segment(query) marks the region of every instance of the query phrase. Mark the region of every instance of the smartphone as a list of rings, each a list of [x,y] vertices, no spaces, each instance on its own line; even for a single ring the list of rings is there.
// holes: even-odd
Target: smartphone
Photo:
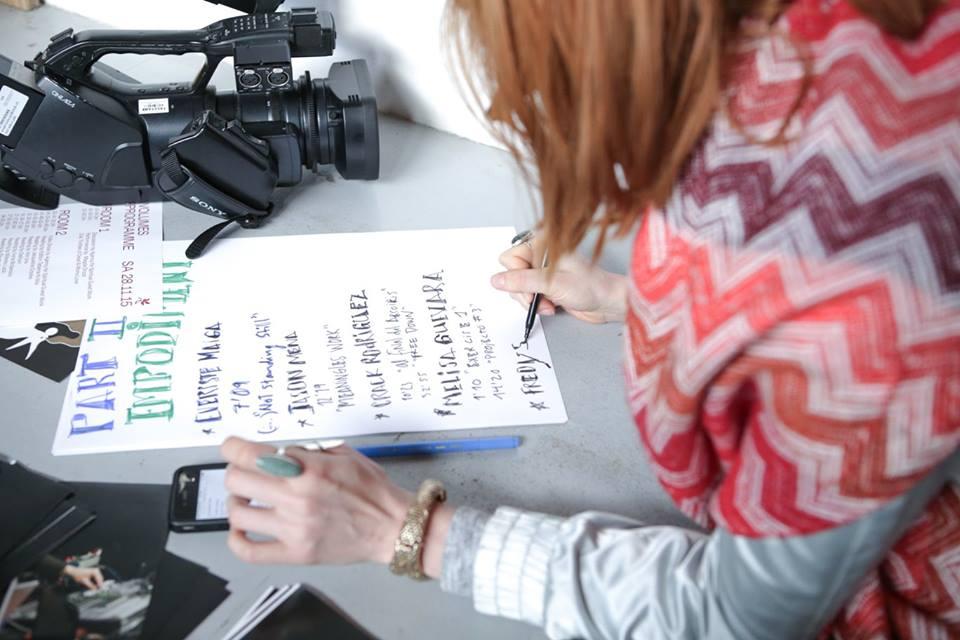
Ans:
[[[171,530],[178,532],[192,532],[225,530],[229,528],[227,517],[227,502],[228,494],[224,485],[226,463],[213,463],[211,464],[183,466],[174,473],[169,504],[169,525]]]

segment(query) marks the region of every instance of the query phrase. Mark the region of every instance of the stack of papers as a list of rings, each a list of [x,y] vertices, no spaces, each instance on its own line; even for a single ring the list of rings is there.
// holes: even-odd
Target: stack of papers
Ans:
[[[209,616],[229,595],[225,581],[203,567],[171,553],[165,553],[157,571],[153,596],[139,640],[180,640],[186,637]]]
[[[293,584],[268,588],[228,633],[223,640],[270,640],[281,637],[285,640],[313,640],[317,638],[335,638],[339,640],[369,640],[374,637],[339,610],[323,596],[308,585]]]

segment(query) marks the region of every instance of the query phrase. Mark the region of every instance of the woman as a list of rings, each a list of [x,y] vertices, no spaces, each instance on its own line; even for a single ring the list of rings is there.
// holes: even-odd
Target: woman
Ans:
[[[534,290],[546,293],[545,314],[560,306],[590,322],[626,320],[628,394],[643,444],[662,483],[681,509],[709,531],[700,533],[592,513],[565,519],[502,508],[491,514],[443,505],[426,489],[422,570],[449,590],[470,595],[479,610],[541,624],[551,637],[838,638],[960,638],[960,264],[960,0],[515,0],[453,0],[448,14],[460,64],[479,63],[477,95],[492,95],[485,115],[531,174],[543,198],[542,246],[508,250],[493,284],[525,301]],[[410,539],[396,540],[399,529],[418,531],[410,494],[391,483],[380,468],[347,448],[291,454],[305,467],[300,478],[266,478],[256,463],[273,449],[233,439],[224,444],[232,502],[230,547],[251,562],[409,561]],[[591,227],[637,233],[628,278],[606,273],[571,255]],[[530,267],[545,246],[559,260],[552,275]],[[272,513],[249,507],[249,497],[276,506]],[[266,533],[276,541],[252,542],[246,532]]]

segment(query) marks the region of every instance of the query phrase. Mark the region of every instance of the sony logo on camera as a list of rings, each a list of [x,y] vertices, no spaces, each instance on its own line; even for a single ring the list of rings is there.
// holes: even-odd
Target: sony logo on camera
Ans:
[[[68,98],[55,89],[50,93],[61,102],[72,109],[76,107],[76,103],[72,100]]]
[[[202,200],[196,196],[190,196],[190,201],[191,201],[200,207],[212,213],[221,217],[229,217],[228,213]]]

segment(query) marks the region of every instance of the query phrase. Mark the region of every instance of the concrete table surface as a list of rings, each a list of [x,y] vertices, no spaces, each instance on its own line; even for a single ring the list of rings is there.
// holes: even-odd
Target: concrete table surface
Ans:
[[[626,405],[621,370],[622,325],[587,326],[564,314],[545,319],[545,329],[570,421],[563,425],[456,432],[457,436],[520,434],[525,441],[514,451],[388,462],[385,466],[395,482],[412,489],[427,475],[446,482],[452,503],[492,509],[504,504],[566,516],[589,509],[614,512],[659,524],[686,524],[651,474]],[[332,174],[310,175],[302,184],[279,194],[279,212],[262,230],[233,230],[233,237],[510,225],[527,228],[533,216],[532,200],[506,152],[385,116],[381,123],[382,167],[379,182],[347,182]],[[444,594],[434,582],[419,584],[395,578],[382,566],[318,567],[251,567],[234,558],[225,546],[225,533],[171,534],[167,549],[206,566],[229,581],[232,594],[190,637],[212,638],[222,634],[268,584],[311,582],[377,636],[386,639],[415,638],[498,638],[502,640],[544,637],[537,628],[475,613],[470,600]],[[0,359],[0,450],[36,469],[69,481],[169,483],[173,471],[181,465],[217,461],[215,448],[179,449],[54,458],[49,452],[66,388]],[[0,54],[20,60],[34,57],[50,36],[70,26],[76,29],[99,27],[84,18],[46,7],[27,14],[0,6]],[[164,238],[174,240],[191,239],[216,221],[167,202],[164,206]],[[625,271],[629,243],[614,242],[601,262],[608,268]],[[395,440],[395,436],[359,438],[351,445]],[[430,438],[428,433],[398,437],[402,441]]]

